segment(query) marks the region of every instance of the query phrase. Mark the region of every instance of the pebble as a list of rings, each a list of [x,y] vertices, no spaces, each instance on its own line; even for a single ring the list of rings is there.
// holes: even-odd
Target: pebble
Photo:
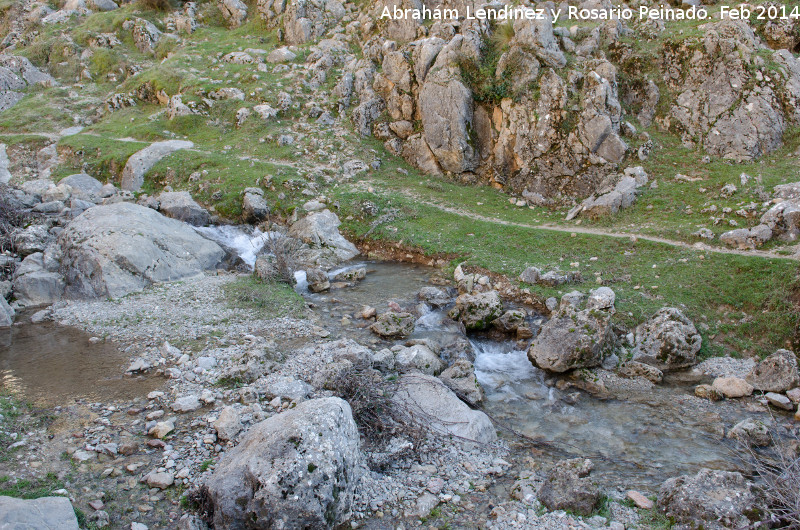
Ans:
[[[792,411],[795,409],[795,406],[789,398],[784,395],[772,392],[768,392],[765,396],[769,403],[777,408],[785,410]]]
[[[651,510],[654,506],[654,502],[643,494],[635,490],[631,490],[626,493],[627,498],[633,502],[635,506],[641,509],[647,510]]]

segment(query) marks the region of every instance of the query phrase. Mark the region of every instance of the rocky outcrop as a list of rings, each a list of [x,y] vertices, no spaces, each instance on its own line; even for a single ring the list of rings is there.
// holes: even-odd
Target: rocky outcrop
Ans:
[[[409,422],[417,424],[431,432],[446,436],[452,436],[467,441],[481,443],[491,443],[497,439],[495,430],[489,418],[482,412],[471,409],[438,379],[432,376],[419,373],[413,373],[402,376],[397,383],[397,389],[392,398],[393,403]]]
[[[785,392],[794,388],[800,386],[800,376],[798,372],[798,365],[796,355],[791,350],[780,349],[760,362],[746,375],[745,380],[757,390],[765,392]]]
[[[661,68],[664,80],[669,88],[678,92],[669,112],[669,126],[681,132],[685,144],[701,146],[711,154],[738,161],[754,159],[779,147],[787,126],[797,121],[796,110],[784,94],[785,87],[795,81],[791,70],[767,78],[756,74],[750,66],[761,46],[758,38],[746,21],[728,19],[707,24],[702,37],[687,39],[680,44],[666,50]]]
[[[662,370],[671,370],[688,367],[696,363],[696,357],[702,345],[702,338],[693,324],[679,309],[666,307],[661,309],[647,321],[638,326],[635,331],[635,342],[633,360],[652,365]]]
[[[122,174],[121,189],[135,192],[140,190],[144,182],[144,174],[163,158],[176,151],[182,149],[192,148],[194,143],[182,140],[169,140],[154,143],[130,156],[123,170]]]
[[[241,0],[219,0],[218,6],[223,17],[230,28],[235,28],[241,26],[247,16],[248,10],[247,5]]]
[[[72,221],[60,235],[58,240],[62,253],[61,272],[66,280],[66,296],[77,298],[109,297],[116,298],[142,289],[155,282],[171,281],[191,277],[213,268],[224,258],[225,252],[215,243],[201,236],[187,224],[167,218],[151,209],[128,203],[118,203],[89,209]]]
[[[302,44],[322,37],[345,16],[346,12],[344,5],[338,0],[289,0],[258,0],[257,7],[259,15],[272,27],[282,26],[287,44],[295,45]]]
[[[0,111],[6,110],[20,101],[24,96],[24,90],[30,85],[36,84],[50,86],[55,85],[55,80],[49,75],[39,70],[25,57],[0,54]]]
[[[714,530],[746,527],[752,522],[748,516],[757,517],[761,507],[754,487],[740,473],[703,469],[694,476],[686,475],[669,479],[660,487],[658,497],[658,508],[670,518],[682,524]]]
[[[44,497],[28,500],[4,496],[0,496],[0,528],[17,529],[79,530],[79,526],[74,508],[67,497]]]
[[[546,322],[528,350],[528,357],[535,366],[548,371],[557,372],[564,372],[571,369],[599,366],[604,358],[613,349],[614,337],[610,321],[613,308],[613,299],[610,307],[601,309],[590,307],[580,310],[580,302],[575,300],[568,294],[563,297],[559,310]]]
[[[260,528],[328,528],[344,522],[349,515],[354,494],[364,470],[359,445],[359,435],[349,404],[338,398],[333,397],[304,401],[294,408],[271,417],[252,427],[242,438],[237,446],[226,453],[205,485],[214,510],[214,524],[216,528],[247,528],[246,521],[257,521]]]

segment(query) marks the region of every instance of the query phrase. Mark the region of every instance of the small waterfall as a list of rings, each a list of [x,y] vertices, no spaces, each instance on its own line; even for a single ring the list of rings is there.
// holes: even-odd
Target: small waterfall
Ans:
[[[278,234],[274,232],[269,232],[263,233],[256,228],[252,228],[246,225],[216,225],[218,226],[198,227],[194,227],[197,231],[207,238],[218,243],[238,255],[248,266],[253,267],[257,256],[264,246],[269,238]]]
[[[295,281],[296,281],[295,288],[296,291],[301,294],[304,294],[308,292],[308,284],[306,271],[302,270],[299,270],[294,273]]]

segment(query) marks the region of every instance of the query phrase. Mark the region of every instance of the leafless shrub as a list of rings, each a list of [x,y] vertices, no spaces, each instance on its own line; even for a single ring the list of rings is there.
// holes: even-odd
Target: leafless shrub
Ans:
[[[769,514],[759,523],[762,527],[800,529],[800,436],[796,428],[785,434],[780,434],[774,426],[769,431],[771,442],[767,449],[757,448],[746,440],[739,441],[739,456],[748,468],[752,469],[758,480],[759,486],[765,498]],[[779,425],[774,420],[772,425]]]
[[[11,249],[12,247],[11,237],[13,233],[18,227],[22,226],[25,220],[25,215],[9,198],[10,196],[6,185],[0,185],[0,252]]]
[[[366,363],[356,363],[350,368],[339,371],[333,379],[325,384],[332,392],[349,403],[355,420],[367,449],[374,452],[384,451],[392,441],[401,438],[410,442],[408,448],[419,448],[426,435],[416,424],[408,421],[408,412],[391,400],[398,384],[393,380],[389,379]],[[390,456],[396,458],[402,455],[395,453]]]
[[[294,274],[298,267],[298,260],[303,244],[298,240],[277,232],[269,232],[263,248],[256,263],[256,273],[262,280],[275,280],[293,285],[295,281]]]
[[[172,6],[169,0],[139,0],[141,6],[145,9],[151,10],[166,11],[170,10]]]

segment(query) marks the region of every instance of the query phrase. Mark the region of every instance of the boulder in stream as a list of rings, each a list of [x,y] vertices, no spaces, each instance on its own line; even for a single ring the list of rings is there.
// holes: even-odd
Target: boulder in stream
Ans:
[[[635,331],[635,348],[633,359],[640,362],[652,365],[662,370],[672,370],[689,367],[695,364],[697,360],[696,356],[701,347],[702,338],[692,322],[678,308],[666,307],[661,309],[647,321],[639,325]]]

